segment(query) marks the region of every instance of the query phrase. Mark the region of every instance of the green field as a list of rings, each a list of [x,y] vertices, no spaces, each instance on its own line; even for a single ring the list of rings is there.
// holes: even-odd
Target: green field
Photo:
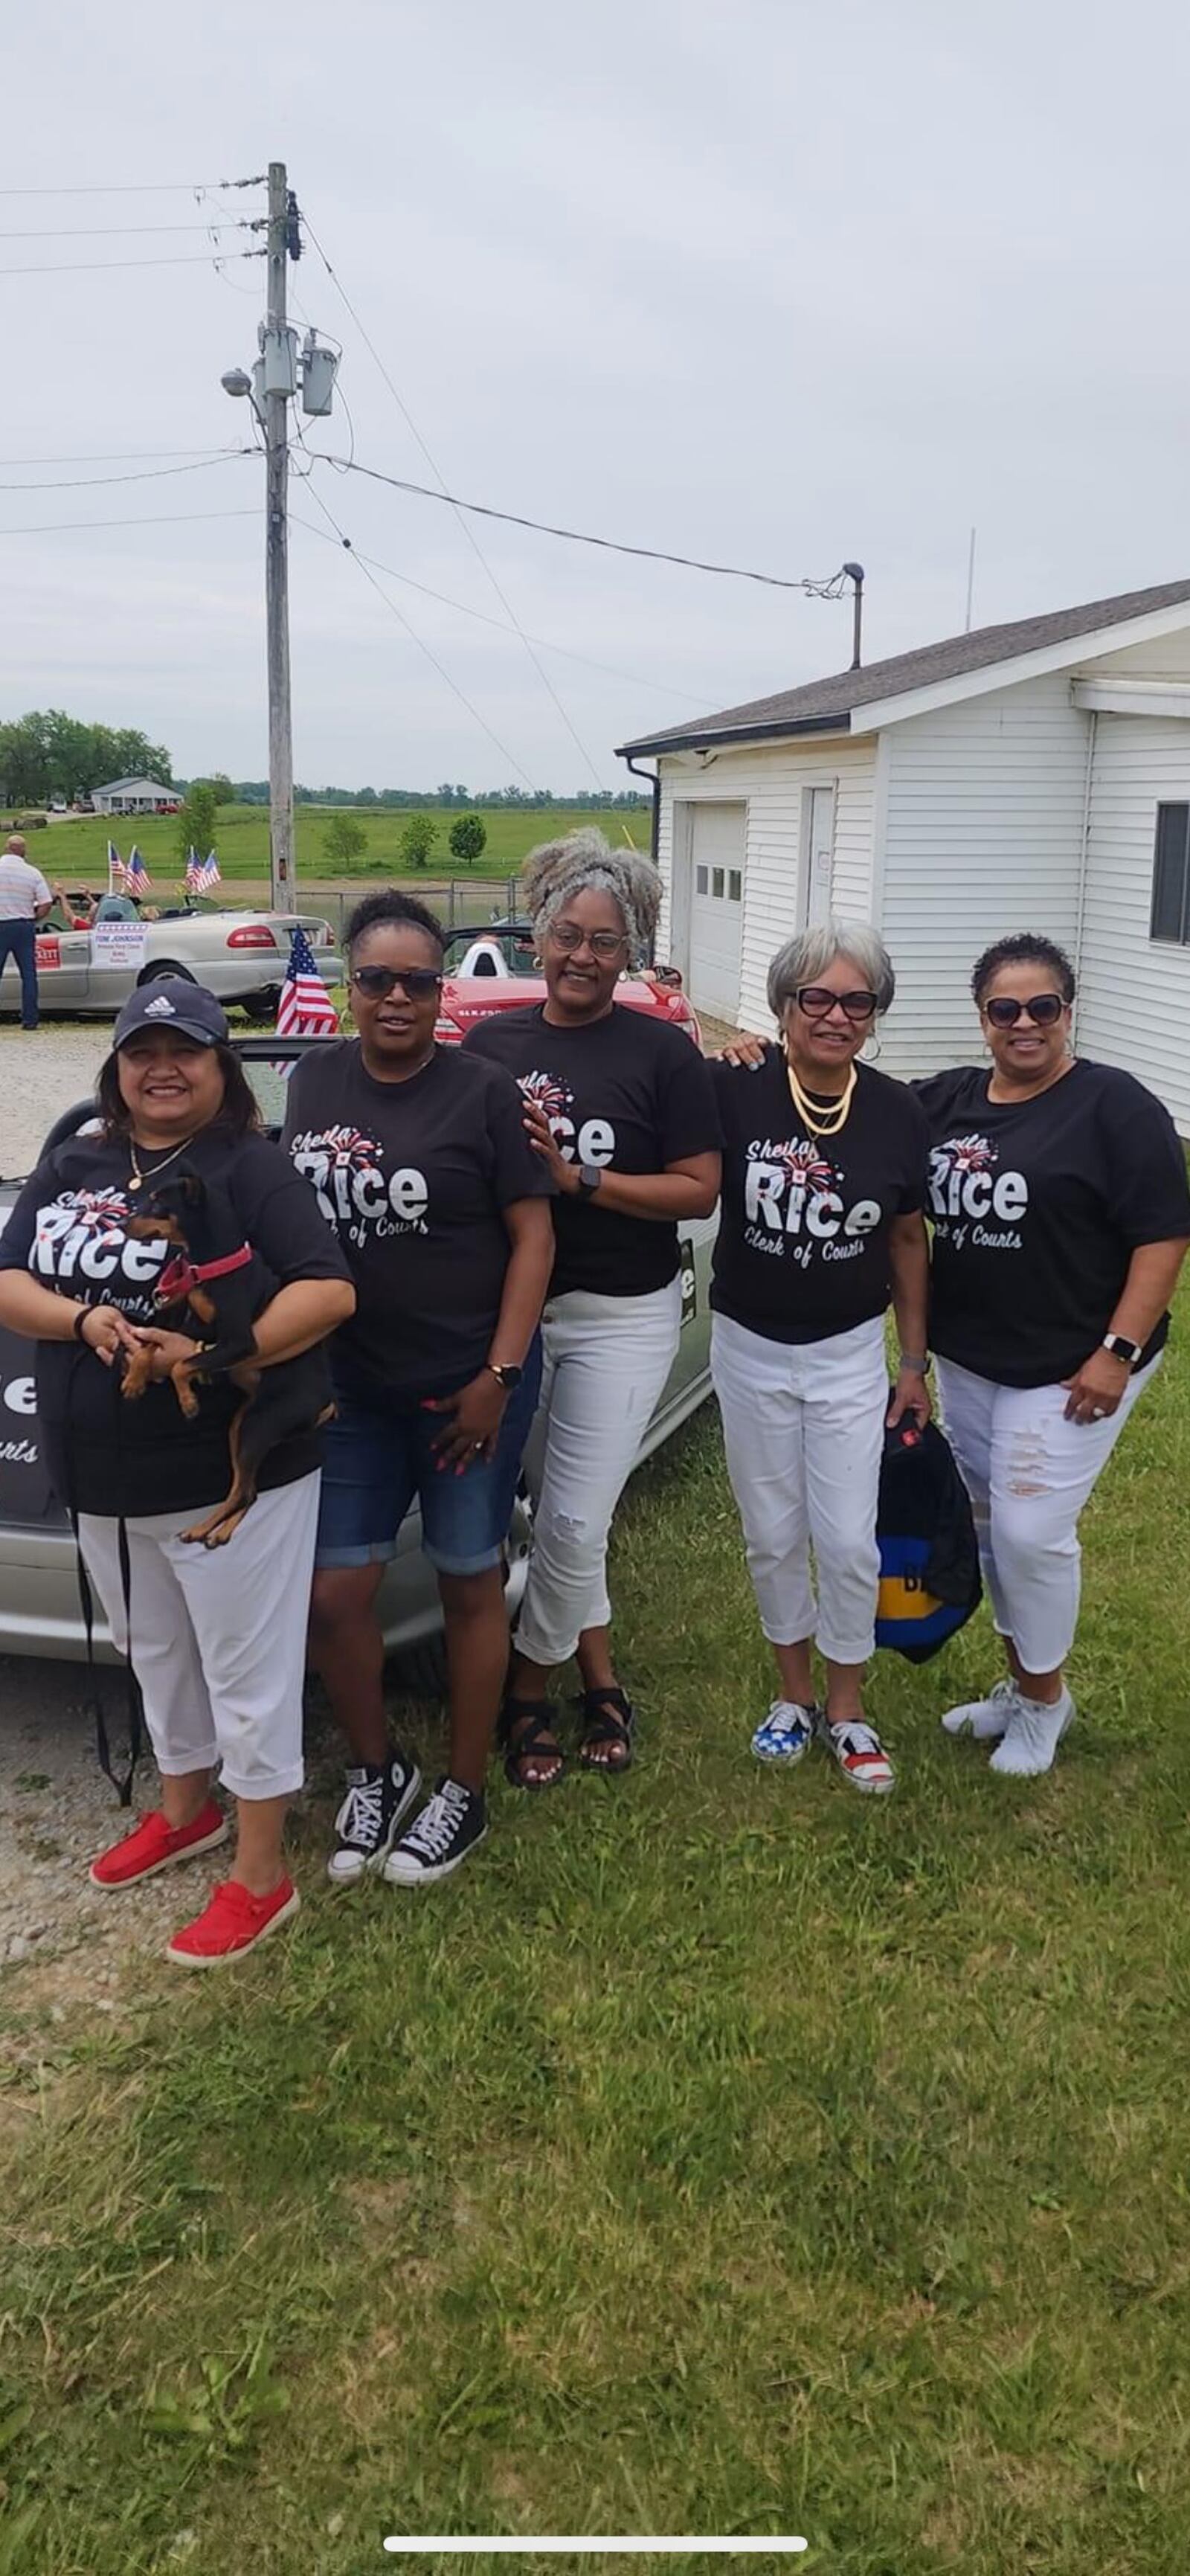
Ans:
[[[87,817],[54,824],[27,834],[29,856],[48,876],[66,885],[105,887],[108,836],[126,859],[135,840],[150,870],[153,900],[181,888],[184,864],[178,855],[177,819],[128,820]],[[410,811],[298,807],[294,818],[299,892],[406,873],[398,845]],[[429,807],[439,834],[425,873],[426,879],[508,878],[535,844],[595,821],[614,843],[648,850],[650,822],[647,812],[600,816],[565,806],[533,812],[493,809],[482,814],[489,838],[482,858],[470,870],[450,856],[448,834],[456,813]],[[268,891],[269,819],[264,807],[233,805],[220,808],[216,845],[226,889],[252,902]],[[368,850],[348,866],[326,862],[324,841],[335,810],[350,812],[367,834]]]
[[[537,1800],[494,1784],[491,1840],[445,1889],[332,1896],[322,1875],[337,1775],[328,1747],[293,1834],[306,1907],[294,1932],[240,1971],[197,1981],[132,1957],[114,2016],[58,2006],[52,1963],[9,1971],[0,2036],[0,2567],[45,2576],[226,2576],[227,2567],[362,2576],[390,2531],[799,2533],[833,2576],[1186,2576],[1190,2510],[1187,2006],[1186,1730],[1190,1629],[1190,1298],[1182,1297],[1183,1335],[1087,1514],[1087,1599],[1073,1674],[1081,1716],[1053,1775],[1034,1784],[995,1781],[980,1750],[942,1737],[937,1714],[995,1669],[987,1614],[924,1671],[878,1657],[871,1702],[901,1765],[891,1801],[857,1799],[816,1755],[784,1777],[749,1760],[748,1734],[771,1694],[712,1412],[635,1480],[614,1544],[623,1669],[644,1711],[637,1767],[622,1784],[575,1776]],[[439,1757],[438,1712],[400,1708],[424,1765]]]

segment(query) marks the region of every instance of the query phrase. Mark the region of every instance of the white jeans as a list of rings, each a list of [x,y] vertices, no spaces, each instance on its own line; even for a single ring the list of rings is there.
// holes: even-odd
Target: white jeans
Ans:
[[[205,1516],[203,1508],[127,1520],[131,1659],[143,1696],[146,1721],[159,1771],[168,1777],[222,1766],[223,1785],[236,1797],[256,1800],[295,1793],[303,1785],[302,1706],[306,1630],[321,1477],[317,1471],[257,1498],[230,1542],[216,1550],[182,1543],[179,1533]],[[116,1517],[81,1514],[79,1526],[82,1554],[120,1652],[128,1652]]]
[[[998,1631],[1011,1639],[1025,1672],[1047,1674],[1063,1665],[1075,1636],[1080,1596],[1081,1551],[1077,1533],[1078,1518],[1134,1406],[1160,1364],[1159,1357],[1130,1379],[1116,1413],[1099,1422],[1080,1424],[1065,1418],[1068,1389],[1055,1383],[1027,1391],[999,1385],[941,1358],[937,1370],[945,1427],[971,1499],[983,1569]]]
[[[890,1399],[881,1319],[815,1343],[791,1345],[765,1338],[718,1314],[712,1321],[711,1371],[722,1415],[729,1474],[743,1529],[747,1558],[765,1636],[776,1645],[792,1645],[814,1636],[823,1655],[838,1663],[861,1664],[872,1654],[879,1573],[876,1521],[885,1418]],[[813,1544],[821,1607],[817,1612],[808,1558]]]
[[[681,1287],[677,1276],[666,1287],[634,1298],[573,1291],[547,1302],[542,1319],[543,1373],[540,1403],[525,1452],[525,1469],[535,1507],[533,1543],[515,1645],[531,1662],[551,1669],[573,1656],[582,1630],[607,1624],[611,1616],[606,1579],[607,1545],[613,1514],[675,1357],[680,1336]]]

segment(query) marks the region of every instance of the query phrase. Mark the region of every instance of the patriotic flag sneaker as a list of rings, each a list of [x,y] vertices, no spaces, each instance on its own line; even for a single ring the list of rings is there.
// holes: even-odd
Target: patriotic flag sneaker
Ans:
[[[90,1866],[89,1875],[92,1884],[111,1893],[139,1883],[173,1865],[219,1846],[228,1838],[228,1825],[222,1810],[213,1798],[207,1800],[197,1817],[186,1827],[172,1828],[161,1810],[151,1812],[126,1836],[103,1852]]]
[[[758,1760],[792,1765],[802,1758],[811,1739],[817,1712],[815,1708],[777,1699],[751,1739],[751,1751]]]
[[[340,1886],[357,1883],[367,1871],[379,1871],[390,1853],[398,1826],[419,1792],[422,1776],[414,1763],[397,1750],[386,1765],[362,1766],[347,1771],[347,1792],[334,1823],[339,1845],[327,1862],[327,1875],[332,1884]]]
[[[940,1724],[952,1737],[967,1734],[980,1741],[1001,1737],[1012,1721],[1017,1699],[1017,1686],[1014,1680],[1006,1678],[997,1682],[984,1698],[952,1707],[943,1713]]]
[[[166,1948],[165,1957],[189,1968],[205,1968],[220,1965],[245,1955],[300,1910],[300,1896],[289,1878],[285,1876],[273,1892],[258,1898],[240,1882],[230,1879],[217,1886],[206,1908],[197,1918],[173,1936]]]
[[[1073,1721],[1076,1711],[1071,1694],[1064,1688],[1060,1699],[1052,1705],[1038,1702],[1019,1694],[1002,1741],[990,1758],[989,1768],[1001,1776],[1032,1777],[1041,1775],[1052,1767],[1059,1742]]]
[[[388,1883],[420,1886],[449,1876],[487,1834],[485,1798],[445,1776],[410,1829],[405,1833],[384,1863],[383,1874]]]
[[[874,1729],[864,1720],[833,1722],[822,1712],[816,1729],[844,1776],[855,1789],[865,1794],[883,1795],[891,1791],[895,1780],[893,1767]]]

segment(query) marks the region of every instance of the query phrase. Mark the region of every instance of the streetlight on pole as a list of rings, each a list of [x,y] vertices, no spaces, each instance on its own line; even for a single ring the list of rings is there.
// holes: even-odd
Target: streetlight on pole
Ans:
[[[258,331],[259,355],[250,378],[243,369],[230,369],[221,380],[230,396],[250,398],[263,434],[266,466],[266,581],[271,899],[274,910],[291,911],[294,900],[293,772],[288,603],[288,472],[289,404],[301,387],[304,410],[322,417],[329,413],[337,358],[309,332],[299,361],[296,332],[287,319],[287,262],[300,256],[299,214],[283,162],[272,161],[268,169],[267,268],[266,316]]]

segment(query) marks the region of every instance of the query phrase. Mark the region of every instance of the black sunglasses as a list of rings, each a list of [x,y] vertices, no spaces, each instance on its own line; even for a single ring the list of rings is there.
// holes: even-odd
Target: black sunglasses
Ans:
[[[366,998],[380,1000],[387,998],[398,985],[409,999],[425,999],[442,988],[443,976],[442,972],[423,968],[393,969],[379,965],[365,965],[352,971],[350,981]]]
[[[1006,1030],[1015,1026],[1022,1015],[1026,1014],[1036,1027],[1045,1028],[1057,1025],[1066,1007],[1063,997],[1053,992],[1043,992],[1024,1001],[1008,996],[995,996],[986,1001],[983,1006],[986,1017],[994,1028]]]
[[[826,987],[810,986],[797,988],[796,1002],[806,1016],[812,1019],[824,1019],[836,1005],[842,1008],[848,1020],[854,1023],[864,1023],[872,1018],[877,1008],[877,996],[869,990],[854,990],[840,995]]]

